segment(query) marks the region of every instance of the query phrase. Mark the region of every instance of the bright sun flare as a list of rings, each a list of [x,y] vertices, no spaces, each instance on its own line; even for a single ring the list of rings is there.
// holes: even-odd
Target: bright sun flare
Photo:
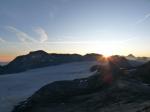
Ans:
[[[92,48],[93,46],[93,51],[97,52],[97,53],[101,54],[106,57],[113,56],[111,55],[121,54],[126,52],[125,48],[120,45],[121,44],[113,43],[103,43],[99,44],[96,44],[90,47]]]

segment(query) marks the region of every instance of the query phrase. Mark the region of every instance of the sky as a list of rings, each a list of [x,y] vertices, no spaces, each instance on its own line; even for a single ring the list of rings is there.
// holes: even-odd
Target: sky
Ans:
[[[116,54],[121,55],[127,55],[131,53],[137,56],[150,56],[150,4],[150,0],[0,0],[0,61],[10,61],[16,57],[16,56],[26,54],[31,51],[40,50],[44,50],[50,53],[77,53],[81,54],[92,53],[98,53],[103,54],[107,56]]]

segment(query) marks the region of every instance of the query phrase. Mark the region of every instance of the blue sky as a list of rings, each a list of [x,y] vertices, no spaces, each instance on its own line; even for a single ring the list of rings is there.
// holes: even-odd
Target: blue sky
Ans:
[[[149,46],[150,38],[150,0],[0,0],[0,60],[4,61],[13,59],[16,55],[25,54],[31,51],[42,49],[48,52],[65,53],[78,53],[83,54],[91,52],[100,53],[106,55],[118,54],[122,55],[126,55],[132,53],[138,56],[150,56],[150,44]]]

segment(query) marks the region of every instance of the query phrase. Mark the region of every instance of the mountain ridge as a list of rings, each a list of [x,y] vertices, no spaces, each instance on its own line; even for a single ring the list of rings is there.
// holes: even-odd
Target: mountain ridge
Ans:
[[[48,53],[42,50],[37,50],[39,51],[32,51],[25,55],[22,55],[18,56],[13,60],[6,65],[0,66],[0,75],[5,74],[9,74],[23,72],[27,70],[39,68],[48,66],[52,66],[61,64],[73,62],[86,61],[98,61],[105,60],[105,57],[101,54],[91,53],[83,55],[77,54],[62,54],[52,53]],[[117,62],[119,65],[119,61],[122,68],[125,68],[130,67],[136,63],[136,65],[140,65],[141,63],[135,61],[137,60],[133,60],[132,64],[129,65],[129,63],[127,61],[128,58],[123,56],[115,55],[109,57],[114,60],[113,61],[113,62]],[[130,57],[134,57],[131,53]],[[143,59],[139,58],[137,59],[143,60]],[[147,60],[147,58],[144,58],[144,60]]]
[[[92,54],[87,54],[83,56],[78,54],[62,54],[52,53],[48,53],[42,50],[37,50],[39,51],[34,51],[27,53],[29,54],[18,56],[12,61],[6,65],[0,67],[0,74],[8,74],[21,72],[31,69],[39,68],[49,66],[57,65],[65,63],[73,62],[84,61],[96,61],[98,57],[99,58],[100,58],[103,56],[99,54],[90,53]]]

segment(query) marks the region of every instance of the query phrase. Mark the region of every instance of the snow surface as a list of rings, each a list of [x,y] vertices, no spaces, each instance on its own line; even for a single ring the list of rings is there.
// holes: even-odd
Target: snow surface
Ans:
[[[0,112],[11,112],[14,106],[18,104],[19,102],[24,100],[30,96],[36,91],[43,86],[54,81],[59,80],[68,80],[77,78],[81,78],[86,77],[92,75],[92,73],[90,73],[89,68],[93,65],[97,64],[97,62],[73,62],[75,63],[71,63],[60,65],[42,68],[31,70],[29,70],[25,72],[13,74],[3,75],[0,76]]]

